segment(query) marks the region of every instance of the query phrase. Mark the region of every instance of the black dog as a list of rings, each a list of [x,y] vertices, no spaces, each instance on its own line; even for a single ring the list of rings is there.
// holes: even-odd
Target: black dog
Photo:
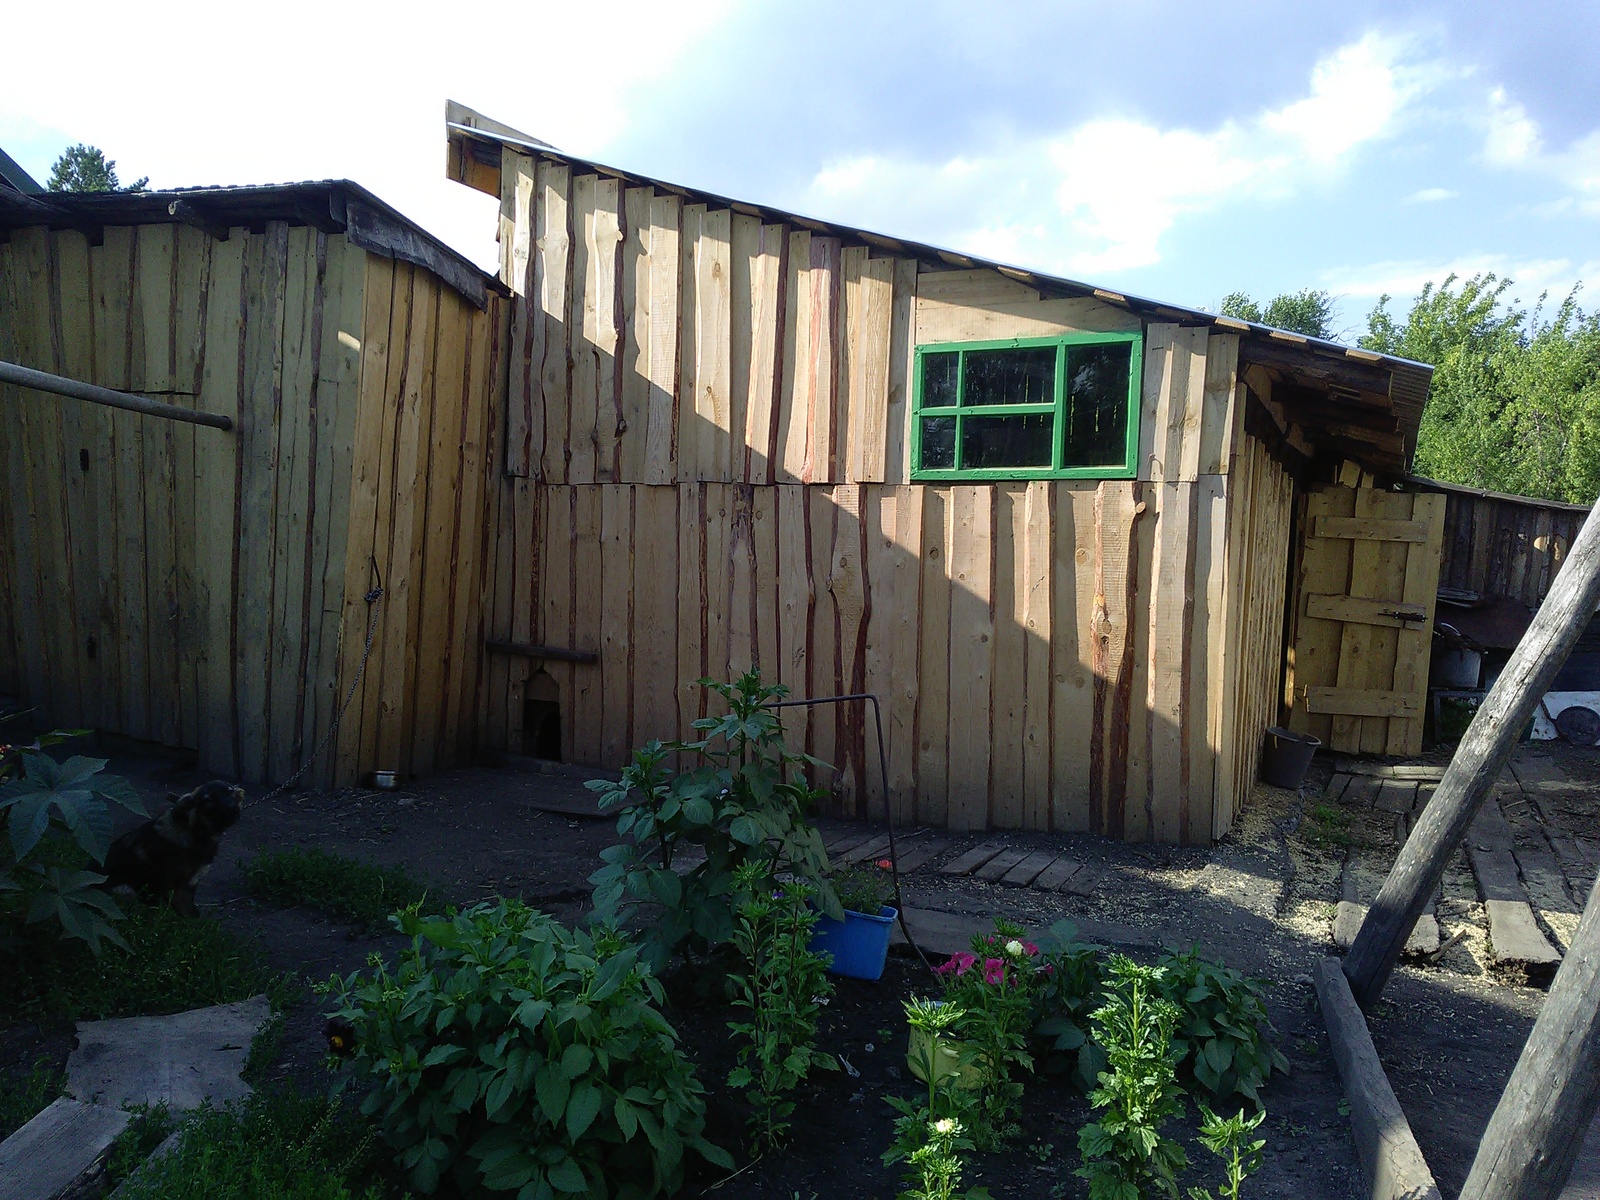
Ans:
[[[144,898],[156,903],[169,897],[172,907],[184,916],[196,914],[194,898],[197,885],[218,854],[221,835],[239,821],[244,793],[240,787],[213,780],[176,799],[162,816],[144,822],[112,842],[103,866],[107,888],[129,887]]]

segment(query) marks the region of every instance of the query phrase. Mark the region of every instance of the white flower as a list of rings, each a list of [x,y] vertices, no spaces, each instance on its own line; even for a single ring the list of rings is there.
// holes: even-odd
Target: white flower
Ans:
[[[943,1118],[933,1123],[933,1129],[934,1133],[940,1136],[948,1136],[954,1133],[956,1128],[956,1123],[954,1119],[950,1118]]]
[[[1023,956],[1024,948],[1022,944],[1019,940],[1014,939],[1007,942],[1004,948],[1007,954],[1014,958],[1019,958]]]

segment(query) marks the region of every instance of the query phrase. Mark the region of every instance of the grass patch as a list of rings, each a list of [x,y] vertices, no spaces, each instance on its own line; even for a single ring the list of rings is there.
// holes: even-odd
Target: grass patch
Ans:
[[[66,1074],[49,1060],[39,1060],[25,1075],[20,1072],[0,1076],[0,1140],[4,1139],[24,1125],[63,1093],[66,1085]]]
[[[1337,806],[1324,803],[1315,803],[1306,814],[1302,825],[1306,842],[1312,845],[1322,847],[1349,846],[1354,840],[1351,830],[1353,816],[1351,812]]]
[[[251,893],[278,906],[305,906],[371,928],[381,928],[392,913],[426,899],[427,886],[402,867],[380,867],[316,849],[293,848],[260,853],[245,865],[244,872]]]
[[[380,1176],[381,1155],[372,1127],[337,1100],[306,1097],[290,1089],[258,1093],[222,1108],[203,1108],[183,1122],[183,1136],[174,1151],[134,1172],[123,1182],[122,1200],[212,1200],[216,1197],[249,1197],[253,1200],[374,1200],[394,1194]]]
[[[138,1015],[159,1015],[241,1000],[265,992],[276,1009],[287,1006],[294,994],[291,979],[261,967],[256,952],[213,918],[184,918],[167,907],[126,902],[127,919],[117,925],[131,952],[107,945],[97,960],[81,942],[69,941],[36,926],[25,926],[5,953],[16,957],[0,963],[7,985],[0,989],[0,1024],[34,1020],[52,1024]]]
[[[106,1161],[106,1186],[109,1191],[132,1175],[177,1127],[177,1121],[170,1113],[166,1105],[162,1104],[132,1106],[129,1110],[133,1115],[133,1121],[117,1138]]]

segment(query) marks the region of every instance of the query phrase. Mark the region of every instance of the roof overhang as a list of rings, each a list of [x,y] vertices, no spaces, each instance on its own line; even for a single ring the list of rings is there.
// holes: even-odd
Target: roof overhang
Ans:
[[[501,199],[502,156],[509,151],[679,196],[687,200],[817,232],[892,255],[914,258],[932,268],[992,269],[1052,297],[1088,297],[1133,312],[1146,321],[1210,327],[1214,332],[1240,336],[1240,376],[1257,380],[1254,387],[1288,443],[1304,453],[1351,459],[1376,473],[1397,478],[1409,469],[1433,368],[1428,365],[1184,306],[1152,300],[951,250],[731,198],[623,170],[566,152],[453,101],[446,105],[447,177]]]
[[[358,184],[343,180],[137,192],[53,193],[32,196],[0,188],[0,233],[33,226],[78,230],[97,241],[105,227],[159,224],[188,224],[219,240],[226,240],[232,228],[262,229],[270,221],[313,227],[325,233],[344,233],[351,243],[376,254],[427,268],[481,310],[486,306],[488,289],[498,284],[475,264]]]

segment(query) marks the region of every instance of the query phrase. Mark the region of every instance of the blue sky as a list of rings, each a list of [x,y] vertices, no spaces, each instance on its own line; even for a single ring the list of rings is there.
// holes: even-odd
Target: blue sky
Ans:
[[[1524,302],[1600,278],[1600,6],[1593,3],[1237,4],[848,3],[560,4],[357,5],[286,0],[269,11],[210,4],[63,4],[9,17],[8,86],[0,97],[0,144],[42,178],[65,143],[88,140],[155,186],[344,176],[359,180],[481,262],[493,263],[494,201],[443,180],[442,104],[448,95],[574,152],[695,186],[994,257],[1165,300],[1210,307],[1235,288],[1261,297],[1312,285],[1339,295],[1339,325],[1354,334],[1381,291],[1405,301],[1428,279],[1489,269],[1512,276]],[[83,29],[66,71],[55,54],[16,55],[15,47],[60,45],[62,28]]]

